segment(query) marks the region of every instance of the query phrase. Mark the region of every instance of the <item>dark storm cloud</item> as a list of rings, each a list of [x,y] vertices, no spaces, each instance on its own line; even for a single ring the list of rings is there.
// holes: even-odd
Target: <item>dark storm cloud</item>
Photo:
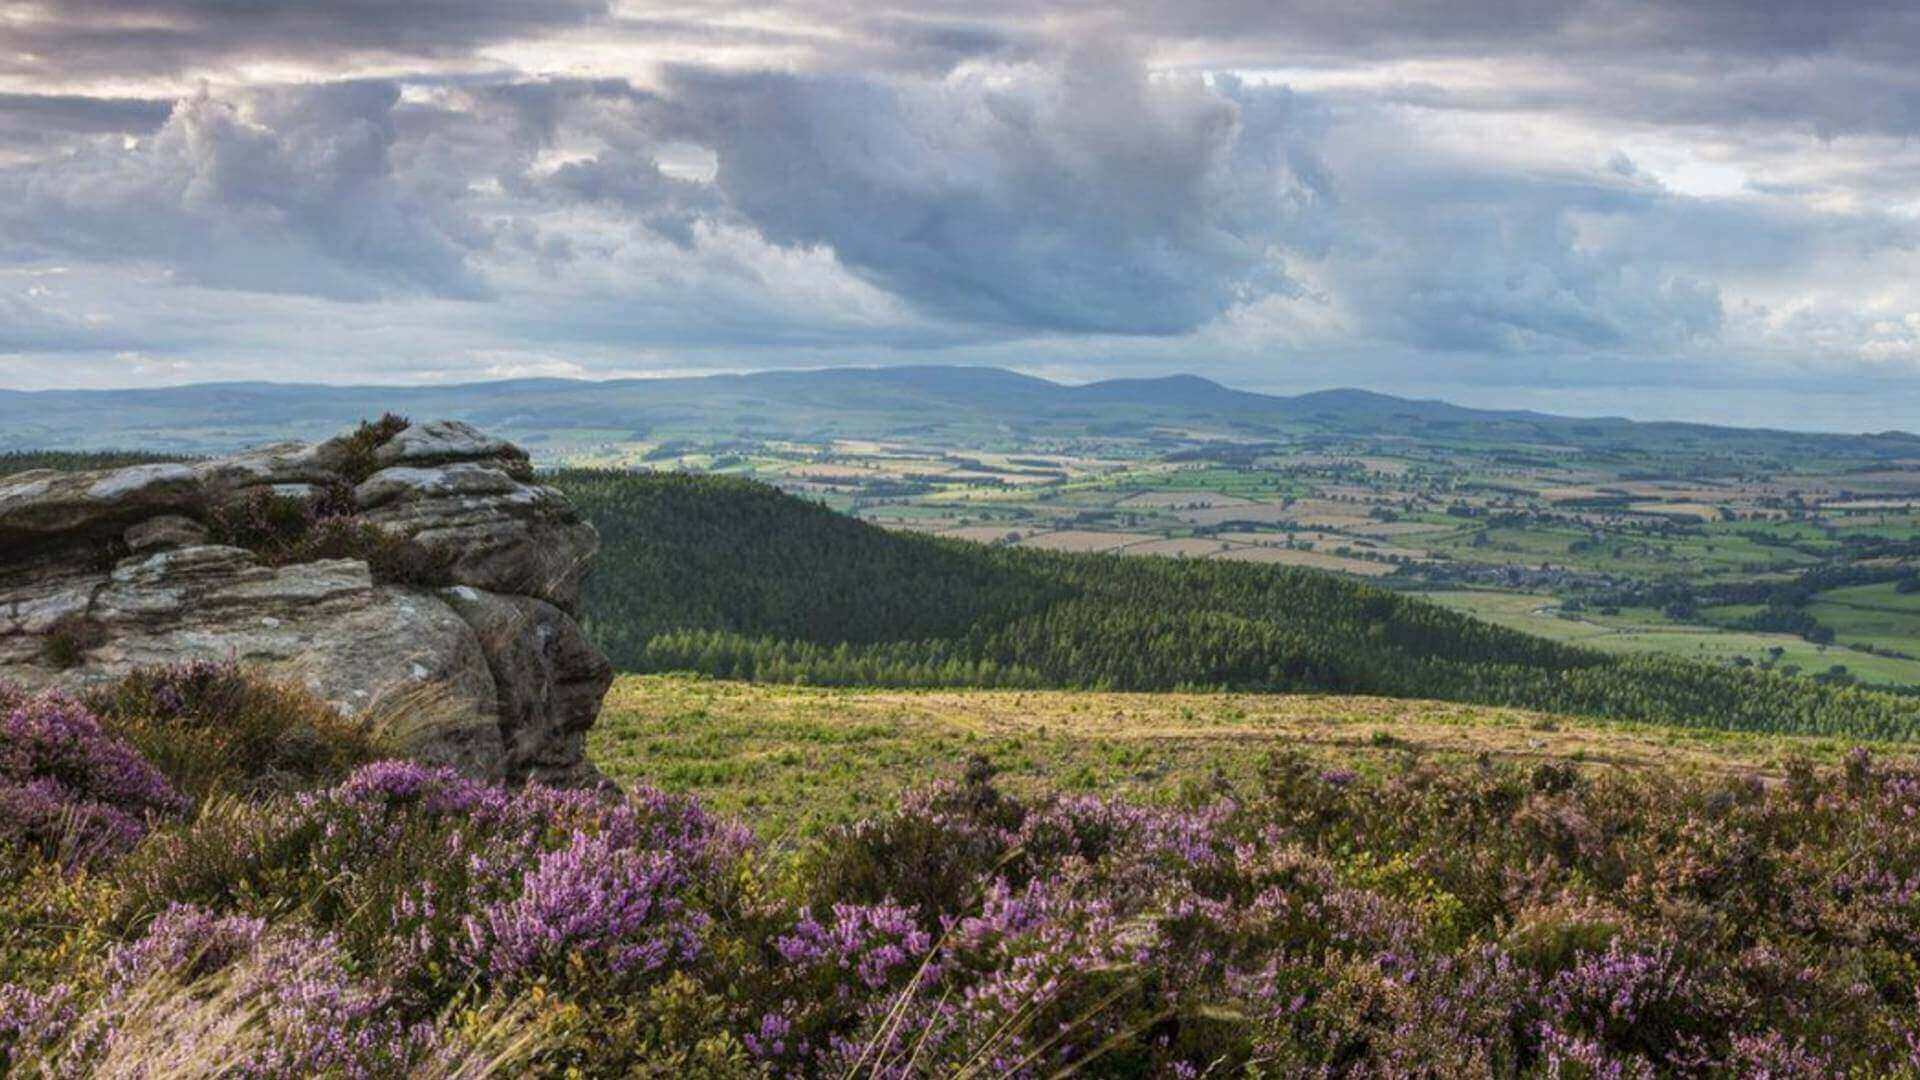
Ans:
[[[1721,56],[1687,56],[1654,61],[1642,56],[1584,72],[1555,72],[1553,79],[1531,84],[1521,75],[1506,85],[1463,88],[1423,84],[1406,84],[1353,91],[1347,97],[1440,110],[1603,116],[1665,126],[1753,131],[1801,129],[1825,138],[1855,134],[1905,135],[1920,132],[1920,67],[1911,63],[1881,64],[1846,58],[1822,60],[1784,59],[1738,65]]]
[[[410,99],[391,81],[271,88],[182,100],[158,132],[130,147],[114,140],[3,174],[23,196],[0,210],[0,251],[16,262],[65,257],[148,260],[199,286],[359,299],[413,295],[499,299],[494,281],[523,267],[563,276],[584,256],[615,267],[631,244],[608,227],[663,237],[720,277],[636,279],[625,305],[608,293],[608,313],[572,308],[573,333],[641,333],[645,289],[676,297],[721,296],[748,316],[707,313],[714,341],[826,343],[860,331],[842,319],[780,328],[723,278],[752,283],[755,267],[700,247],[701,229],[741,229],[795,255],[819,250],[875,288],[906,300],[932,322],[925,329],[873,328],[869,340],[948,342],[1032,334],[1183,335],[1262,297],[1304,295],[1288,264],[1311,267],[1365,339],[1442,352],[1673,348],[1713,337],[1724,323],[1712,252],[1793,265],[1795,230],[1756,226],[1753,209],[1676,200],[1621,157],[1602,175],[1537,175],[1421,148],[1419,134],[1347,104],[1332,112],[1310,96],[1221,77],[1151,76],[1136,53],[1111,42],[969,76],[728,73],[681,67],[658,94],[615,80],[424,80]],[[662,147],[678,140],[713,153],[713,182],[686,179],[661,167]],[[1321,150],[1336,123],[1397,147],[1387,156],[1347,154],[1331,168]],[[1604,222],[1610,239],[1582,237],[1582,220]]]
[[[1041,18],[1094,18],[1146,38],[1251,43],[1267,48],[1290,39],[1296,52],[1378,59],[1393,56],[1487,55],[1537,51],[1594,56],[1696,51],[1753,56],[1821,55],[1841,51],[1890,56],[1920,36],[1920,15],[1907,0],[1476,0],[1212,0],[1142,0],[1114,5],[1096,0],[978,0],[967,8],[972,18],[1029,24]],[[950,12],[947,4],[893,5],[891,11]],[[788,6],[824,15],[832,4],[802,0]]]
[[[156,129],[167,119],[172,102],[156,99],[90,97],[79,95],[45,95],[0,93],[0,127],[16,130],[33,130],[63,134],[146,133]]]
[[[0,153],[28,154],[53,152],[86,137],[107,134],[142,134],[152,132],[164,122],[172,107],[169,101],[128,98],[99,98],[71,95],[0,94]]]
[[[1322,0],[1142,0],[1116,5],[1085,0],[981,0],[959,12],[952,4],[905,0],[862,12],[828,0],[698,0],[614,6],[601,0],[15,0],[24,17],[0,26],[0,71],[70,83],[98,77],[217,75],[243,63],[277,59],[324,67],[367,57],[440,63],[500,42],[527,42],[583,30],[596,42],[684,54],[737,48],[778,49],[791,58],[782,68],[821,72],[944,71],[973,58],[1032,58],[1060,41],[1092,33],[1126,39],[1206,68],[1279,66],[1335,68],[1394,62],[1505,59],[1520,66],[1496,87],[1407,87],[1403,93],[1451,108],[1532,108],[1599,113],[1655,123],[1804,125],[1825,135],[1859,132],[1911,133],[1920,128],[1920,6],[1904,0],[1359,0],[1330,5]]]
[[[1901,0],[1358,0],[1335,4],[1312,0],[1146,0],[1117,6],[1080,0],[1032,4],[1010,0],[968,6],[981,51],[1010,48],[1052,25],[1091,26],[1189,57],[1201,67],[1318,67],[1328,69],[1403,61],[1505,60],[1516,67],[1494,87],[1428,89],[1444,107],[1525,108],[1597,113],[1649,122],[1713,125],[1798,124],[1828,135],[1862,132],[1914,133],[1920,125],[1920,6]],[[904,55],[919,47],[906,4],[887,19],[866,20],[863,44],[836,46],[866,58],[891,50]],[[830,23],[838,17],[829,5],[802,0],[791,7]],[[928,3],[917,13],[932,19],[950,8]],[[841,54],[826,48],[829,66]]]

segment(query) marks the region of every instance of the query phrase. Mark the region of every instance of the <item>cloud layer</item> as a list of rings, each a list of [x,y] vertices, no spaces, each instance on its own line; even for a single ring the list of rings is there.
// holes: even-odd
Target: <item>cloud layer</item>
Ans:
[[[1920,17],[1909,3],[1398,2],[1048,3],[894,4],[855,15],[819,0],[774,3],[441,0],[41,0],[10,5],[0,29],[0,353],[0,386],[110,384],[236,377],[408,380],[896,361],[996,362],[1085,375],[1184,369],[1275,389],[1347,382],[1583,387],[1744,384],[1913,394],[1920,350]]]

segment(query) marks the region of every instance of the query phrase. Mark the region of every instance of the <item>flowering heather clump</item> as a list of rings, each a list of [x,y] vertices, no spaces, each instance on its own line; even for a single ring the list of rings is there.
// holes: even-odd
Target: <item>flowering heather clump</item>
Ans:
[[[749,835],[741,827],[714,819],[690,800],[645,790],[626,797],[537,786],[512,790],[463,776],[450,769],[407,762],[379,762],[362,767],[333,788],[297,796],[270,814],[204,817],[197,826],[158,837],[125,865],[132,911],[171,900],[220,905],[273,890],[298,893],[322,926],[340,933],[343,945],[428,1000],[444,1004],[472,975],[488,987],[518,987],[547,976],[596,977],[608,988],[634,986],[656,972],[684,967],[702,956],[702,934],[727,891],[727,876],[749,849]]]
[[[892,904],[871,905],[836,904],[825,926],[808,913],[802,915],[791,933],[774,939],[773,949],[798,972],[811,968],[837,969],[851,978],[835,990],[843,997],[850,996],[855,987],[880,990],[928,955],[932,941],[908,909]]]
[[[1634,950],[1615,940],[1604,954],[1589,955],[1548,985],[1541,1039],[1548,1060],[1558,1066],[1571,1062],[1601,1074],[1628,1074],[1710,1070],[1726,1049],[1715,1044],[1726,1033],[1733,1018],[1733,1002],[1716,1002],[1699,975],[1680,964],[1670,946]]]
[[[5,716],[35,716],[4,744],[13,791],[41,785],[135,815],[118,843],[134,849],[96,875],[64,874],[45,861],[0,904],[0,947],[31,941],[32,961],[11,966],[0,989],[0,1064],[109,1074],[136,1052],[191,1074],[387,1076],[434,1070],[511,1005],[531,1075],[876,1076],[1750,1076],[1913,1075],[1920,1053],[1920,768],[1860,754],[1829,770],[1796,764],[1785,783],[1665,772],[1405,762],[1384,776],[1276,758],[1264,783],[1153,806],[1082,795],[1016,800],[996,791],[984,766],[794,852],[768,847],[681,795],[504,788],[424,764],[378,761],[302,794],[205,800],[196,817],[139,834],[148,816],[180,809],[125,750],[78,751],[104,739],[75,706],[12,694]],[[156,688],[142,709],[166,713]]]
[[[113,952],[107,964],[108,985],[123,990],[156,973],[169,973],[189,981],[226,967],[236,959],[253,951],[260,943],[267,927],[263,920],[241,916],[220,917],[187,905],[173,905],[155,919],[144,938]]]
[[[1904,1068],[1916,1019],[1912,935],[1920,924],[1920,773],[1858,758],[1820,778],[1810,805],[1792,791],[1727,780],[1415,766],[1388,779],[1280,766],[1269,791],[1187,808],[1145,807],[1081,796],[992,809],[953,786],[907,801],[899,813],[828,838],[837,850],[813,864],[854,889],[855,902],[806,907],[771,939],[779,964],[756,992],[763,1005],[730,1021],[755,1057],[806,1074],[934,1075],[971,1068],[1007,1075],[1044,1075],[1070,1068],[1096,1073],[1188,1075],[1257,1063],[1264,1072],[1381,1075],[1816,1075]],[[876,882],[907,882],[901,867],[940,862],[935,839],[947,839],[978,883],[927,909],[868,898]]]
[[[173,665],[137,669],[106,689],[95,693],[91,703],[104,714],[130,716],[142,716],[158,721],[176,721],[196,714],[236,720],[260,688],[236,663],[197,659]]]
[[[430,1023],[407,1024],[396,1017],[392,991],[350,975],[334,939],[293,928],[271,934],[262,921],[175,906],[159,916],[145,936],[114,951],[108,959],[106,985],[90,1008],[81,1013],[68,1004],[74,993],[64,985],[38,996],[14,987],[0,988],[0,1062],[32,1066],[51,1076],[119,1075],[131,1065],[134,1075],[340,1076],[369,1078],[394,1075],[436,1053],[440,1040]]]
[[[0,687],[0,848],[29,848],[73,866],[131,849],[155,818],[182,813],[187,804],[163,775],[124,741],[106,732],[97,717],[80,703],[60,695],[29,696]]]
[[[0,1074],[6,1074],[24,1062],[40,1055],[59,1043],[74,1024],[77,1014],[71,1003],[72,991],[63,984],[41,994],[15,985],[0,985]]]
[[[302,799],[305,808],[329,804],[366,808],[411,807],[428,814],[485,814],[490,817],[501,815],[514,799],[504,789],[467,777],[450,768],[424,765],[416,762],[392,760],[372,763],[359,769],[331,791]]]
[[[692,963],[699,955],[707,915],[688,911],[680,892],[687,883],[688,872],[668,850],[640,850],[620,847],[607,837],[576,834],[564,848],[542,854],[506,897],[491,903],[464,920],[467,938],[457,951],[477,969],[504,983],[526,980],[547,971],[562,972],[570,965],[592,965],[615,977],[652,972],[671,962]]]

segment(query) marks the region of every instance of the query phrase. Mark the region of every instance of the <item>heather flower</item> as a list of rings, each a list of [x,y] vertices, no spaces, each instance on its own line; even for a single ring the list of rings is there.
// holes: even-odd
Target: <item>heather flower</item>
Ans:
[[[145,987],[187,981],[194,1001],[236,996],[260,1011],[245,1068],[273,1075],[395,1075],[458,1042],[463,1029],[440,1019],[503,1000],[541,1002],[567,1029],[540,1067],[617,1076],[644,1062],[722,1074],[919,1076],[955,1074],[1320,1075],[1810,1076],[1884,1072],[1920,1041],[1911,964],[1920,913],[1920,774],[1883,759],[1851,788],[1830,768],[1809,800],[1787,786],[1599,771],[1569,783],[1523,770],[1422,765],[1390,778],[1317,782],[1309,764],[1263,795],[1176,808],[1078,796],[1016,804],[977,779],[906,797],[900,810],[830,834],[770,880],[753,837],[689,799],[643,788],[629,795],[496,786],[441,768],[392,761],[363,767],[334,787],[150,836],[114,873],[115,888],[142,891],[134,913],[189,896],[205,907],[167,907],[142,938],[105,955],[97,981],[0,991],[0,1048],[54,1046],[82,1065],[128,1048],[124,1016]],[[270,926],[291,896],[314,927]]]
[[[221,917],[190,905],[174,904],[154,920],[144,937],[113,952],[107,963],[107,985],[121,991],[156,973],[170,973],[187,981],[224,968],[238,958],[252,952],[260,943],[266,928],[263,920],[241,916]]]
[[[1808,1049],[1804,1043],[1775,1031],[1757,1035],[1740,1035],[1733,1039],[1726,1066],[1733,1074],[1757,1080],[1817,1080],[1844,1072],[1823,1056]]]
[[[1025,848],[1057,858],[1069,855],[1091,860],[1109,857],[1142,863],[1170,860],[1173,865],[1197,870],[1211,866],[1225,855],[1223,827],[1238,808],[1232,801],[1222,801],[1199,810],[1177,810],[1137,806],[1118,800],[1086,796],[1058,799],[1028,815],[1016,840]]]
[[[169,665],[141,668],[129,673],[106,693],[112,707],[102,706],[103,711],[137,714],[163,721],[180,719],[192,708],[219,714],[227,713],[246,699],[250,687],[247,676],[236,662],[196,659]]]
[[[768,1059],[784,1057],[788,1052],[788,1041],[793,1029],[792,1021],[780,1013],[766,1013],[756,1027],[743,1035],[743,1041],[750,1053],[759,1058]]]
[[[1018,892],[999,883],[990,889],[979,916],[960,921],[953,931],[953,950],[978,977],[963,993],[962,1003],[969,1012],[1003,1018],[1056,1006],[1098,975],[1156,961],[1164,938],[1149,918],[1124,918],[1108,898],[1080,896],[1073,886],[1034,882]],[[1183,917],[1177,910],[1165,916],[1172,921]]]
[[[825,924],[804,913],[789,934],[774,939],[773,947],[786,963],[802,969],[837,968],[854,975],[855,984],[841,983],[836,990],[844,996],[853,992],[854,985],[877,991],[920,964],[931,948],[932,937],[918,925],[913,912],[897,904],[883,903],[875,905],[835,904]]]
[[[391,991],[351,975],[334,939],[293,928],[273,933],[257,919],[216,916],[199,909],[176,905],[156,919],[146,936],[112,952],[102,994],[82,1012],[70,1003],[72,991],[64,986],[39,997],[0,987],[0,1064],[12,1045],[24,1060],[30,1053],[50,1076],[85,1076],[106,1063],[137,1063],[141,1074],[185,1075],[211,1069],[223,1075],[273,1078],[323,1075],[369,1079],[397,1074],[435,1053],[442,1041],[431,1026],[398,1020]]]
[[[707,916],[689,909],[679,893],[688,883],[687,873],[670,851],[619,848],[609,837],[576,834],[565,848],[543,854],[512,897],[490,905],[465,922],[467,938],[463,951],[469,960],[497,981],[514,981],[579,963],[615,976],[645,974],[670,962],[689,963],[698,957]]]
[[[346,812],[346,820],[369,829],[398,817],[443,819],[461,824],[472,832],[489,834],[501,848],[508,839],[542,849],[582,831],[604,836],[611,847],[664,849],[683,862],[705,866],[726,862],[751,847],[751,833],[741,825],[711,816],[694,800],[642,787],[622,797],[593,791],[553,788],[536,784],[510,789],[466,776],[448,767],[394,760],[363,765],[333,789],[301,798],[301,806],[313,813]]]
[[[188,805],[162,774],[123,741],[103,731],[98,719],[77,701],[56,694],[30,698],[10,690],[0,698],[0,800],[0,845],[36,849],[73,866],[131,849],[155,818],[183,813]]]
[[[327,802],[346,806],[392,808],[415,808],[428,814],[472,814],[484,809],[496,812],[510,799],[503,789],[466,776],[449,767],[428,765],[413,761],[389,760],[364,765],[323,796],[308,798],[307,803]]]
[[[1682,964],[1669,946],[1637,949],[1616,938],[1604,953],[1593,955],[1553,979],[1547,988],[1540,1038],[1548,1060],[1574,1062],[1585,1067],[1634,1074],[1644,1071],[1700,1068],[1710,1061],[1708,1037],[1725,1034],[1728,1017],[1703,982]]]
[[[22,986],[0,984],[0,1074],[58,1043],[72,1027],[77,1017],[70,986],[58,985],[45,992],[36,993]]]

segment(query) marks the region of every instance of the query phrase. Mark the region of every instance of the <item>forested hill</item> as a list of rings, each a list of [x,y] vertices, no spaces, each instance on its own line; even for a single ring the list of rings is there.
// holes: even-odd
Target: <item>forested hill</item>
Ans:
[[[1494,704],[1691,726],[1898,738],[1920,736],[1920,701],[1782,676],[1666,659],[1612,657],[1509,631],[1385,590],[1311,571],[1241,563],[1067,554],[976,545],[886,532],[754,482],[704,476],[569,470],[551,475],[600,529],[604,546],[586,600],[587,626],[620,667],[630,670],[696,670],[720,676],[829,684],[1055,686],[1147,690],[1187,687],[1356,692]]]
[[[576,502],[598,527],[603,545],[591,585],[587,616],[598,640],[621,667],[640,667],[650,639],[679,629],[722,630],[821,643],[867,643],[953,637],[974,627],[1042,609],[1070,592],[1042,571],[986,556],[985,549],[886,531],[754,481],[681,473],[569,470],[547,476]]]

